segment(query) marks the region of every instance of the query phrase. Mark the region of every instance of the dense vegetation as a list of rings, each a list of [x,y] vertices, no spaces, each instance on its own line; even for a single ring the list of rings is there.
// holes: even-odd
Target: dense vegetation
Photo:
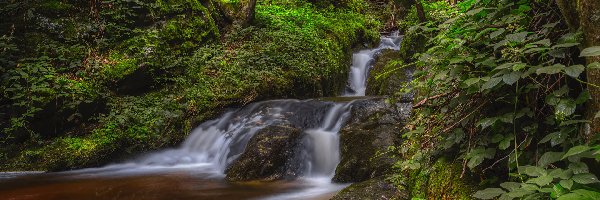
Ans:
[[[597,33],[569,29],[555,1],[533,1],[473,0],[460,2],[452,6],[445,2],[423,2],[428,21],[418,24],[416,11],[402,22],[407,31],[402,53],[404,57],[388,64],[388,72],[379,75],[379,79],[385,79],[399,69],[413,67],[415,79],[399,92],[414,90],[419,96],[415,101],[415,115],[405,136],[409,139],[405,146],[396,148],[406,159],[397,164],[399,171],[395,181],[408,187],[413,197],[425,198],[434,196],[456,198],[470,198],[470,192],[446,190],[451,194],[425,193],[421,187],[435,187],[441,181],[430,178],[430,183],[419,182],[419,176],[429,173],[427,169],[434,165],[438,157],[445,157],[455,161],[463,169],[458,171],[461,178],[480,177],[471,182],[480,183],[471,187],[483,189],[474,193],[473,197],[484,199],[597,199],[600,195],[600,182],[597,177],[600,157],[598,134],[590,131],[590,124],[598,111],[587,110],[593,114],[586,116],[586,104],[591,98],[589,91],[599,87],[597,80],[586,79],[585,71],[594,70],[600,67],[599,62],[586,62],[586,58],[599,57],[600,47],[583,43],[587,37],[596,37]]]
[[[316,4],[301,0],[279,1],[261,1],[256,5],[254,18],[250,24],[237,23],[225,13],[236,12],[238,1],[203,1],[191,0],[169,1],[136,1],[122,0],[100,1],[30,0],[30,1],[2,1],[0,57],[2,64],[0,122],[0,157],[3,169],[30,169],[53,170],[95,166],[139,152],[177,144],[200,122],[221,112],[225,107],[238,106],[259,99],[274,97],[309,97],[340,92],[345,79],[351,48],[364,42],[371,43],[378,38],[379,22],[365,12],[369,5],[362,1],[352,1],[339,6],[324,2]]]

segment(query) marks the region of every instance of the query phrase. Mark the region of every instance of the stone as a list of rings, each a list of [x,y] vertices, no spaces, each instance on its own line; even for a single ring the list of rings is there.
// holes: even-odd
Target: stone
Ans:
[[[303,173],[304,169],[299,158],[302,142],[303,131],[297,128],[285,125],[273,125],[265,128],[256,133],[250,140],[241,156],[226,169],[226,180],[233,182],[244,181],[262,181],[289,180],[294,179]]]
[[[376,98],[374,99],[364,99],[355,101],[352,105],[350,118],[346,125],[339,131],[340,139],[340,146],[341,160],[337,167],[333,180],[335,182],[358,182],[363,181],[390,173],[393,165],[397,160],[391,156],[385,154],[390,146],[396,146],[401,144],[401,138],[403,127],[403,120],[409,116],[411,105],[410,103],[401,103],[393,104],[386,102],[386,98]]]

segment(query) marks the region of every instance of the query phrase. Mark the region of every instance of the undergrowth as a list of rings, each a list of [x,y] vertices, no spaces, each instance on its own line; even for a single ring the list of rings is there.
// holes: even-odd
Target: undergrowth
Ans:
[[[599,63],[585,64],[585,57],[600,55],[599,47],[591,47],[578,51],[582,34],[569,31],[553,1],[537,1],[471,0],[451,6],[444,2],[424,3],[429,21],[425,23],[403,22],[409,36],[416,38],[425,38],[422,51],[405,60],[396,61],[394,70],[415,66],[414,80],[401,91],[416,91],[418,95],[414,106],[416,115],[407,127],[412,130],[404,135],[409,139],[406,146],[396,148],[408,159],[397,163],[399,180],[407,172],[430,166],[441,155],[454,158],[463,166],[461,177],[472,174],[481,178],[479,187],[486,188],[473,194],[476,199],[597,199],[600,195],[600,186],[597,176],[600,157],[600,147],[597,133],[589,133],[589,121],[584,118],[585,104],[591,97],[586,88],[599,86],[585,80],[585,70],[600,67]]]

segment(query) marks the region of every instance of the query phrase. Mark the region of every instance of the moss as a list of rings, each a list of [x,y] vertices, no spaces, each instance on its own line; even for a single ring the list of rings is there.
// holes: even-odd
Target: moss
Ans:
[[[57,14],[62,13],[68,12],[70,10],[74,8],[74,6],[70,4],[60,0],[45,0],[47,1],[43,1],[37,6],[41,11],[41,12]]]
[[[458,163],[448,162],[446,158],[440,158],[430,166],[421,167],[421,170],[415,170],[409,173],[408,186],[410,193],[413,198],[434,199],[473,199],[470,195],[477,190],[476,184],[472,177],[467,173],[465,177],[461,178],[462,170],[462,166]]]
[[[101,72],[102,76],[109,81],[114,81],[119,80],[132,73],[139,68],[139,64],[136,59],[127,57],[126,55],[121,54],[114,52],[109,57],[108,64],[104,65]]]

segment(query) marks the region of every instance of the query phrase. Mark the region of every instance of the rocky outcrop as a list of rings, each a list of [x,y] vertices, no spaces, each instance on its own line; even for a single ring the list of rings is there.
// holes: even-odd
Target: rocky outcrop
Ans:
[[[237,160],[228,167],[225,173],[227,181],[271,181],[285,179],[291,179],[295,178],[302,173],[303,169],[302,162],[299,161],[302,134],[302,130],[286,125],[274,125],[265,128],[256,133],[248,143],[245,151]]]
[[[377,99],[372,99],[358,100],[353,103],[351,111],[351,116],[349,120],[339,133],[340,137],[340,142],[341,160],[337,167],[333,181],[338,182],[358,182],[363,181],[389,173],[396,160],[390,156],[385,154],[390,146],[396,146],[401,143],[402,125],[402,121],[407,118],[410,112],[410,103],[399,103],[393,104],[388,102],[383,98]]]
[[[362,182],[353,184],[346,188],[341,191],[332,198],[332,200],[367,200],[365,199],[374,200],[400,199],[409,199],[407,191],[400,191],[390,183],[383,178],[384,177],[379,177]]]

